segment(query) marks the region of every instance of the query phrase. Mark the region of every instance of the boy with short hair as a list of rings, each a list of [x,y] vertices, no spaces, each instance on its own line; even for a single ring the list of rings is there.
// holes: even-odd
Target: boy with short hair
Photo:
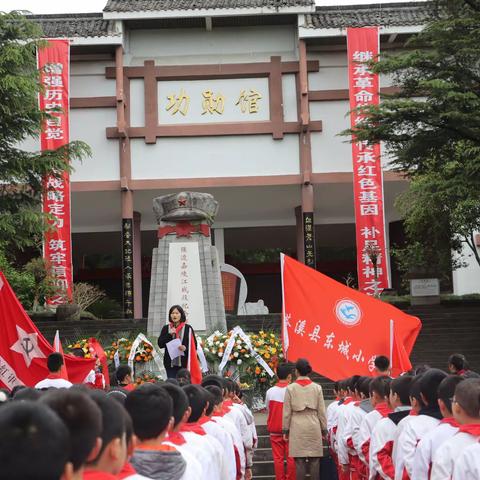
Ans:
[[[57,414],[47,406],[36,402],[29,401],[13,402],[3,406],[0,410],[0,480],[73,480],[73,467],[68,461],[70,453],[70,440],[67,428]]]
[[[172,399],[165,390],[159,385],[147,383],[140,386],[128,394],[125,403],[125,407],[132,420],[135,434],[138,438],[140,443],[136,447],[132,457],[131,462],[137,472],[153,479],[160,480],[167,478],[171,480],[181,480],[186,470],[186,463],[181,454],[173,447],[163,444],[165,437],[174,424]]]
[[[380,355],[375,357],[374,363],[375,367],[375,372],[377,376],[390,376],[390,362],[389,358],[383,355]]]
[[[411,407],[410,402],[410,390],[413,378],[409,376],[403,376],[392,380],[390,385],[389,404],[393,412],[386,417],[381,419],[374,428],[371,436],[370,451],[369,474],[370,480],[375,480],[379,478],[387,480],[393,480],[395,476],[395,469],[392,456],[395,436],[398,423],[410,414]]]
[[[417,445],[414,462],[413,471],[413,478],[428,478],[430,474],[434,454],[439,446],[458,432],[458,422],[453,418],[452,407],[452,400],[457,385],[465,379],[457,375],[448,375],[440,384],[438,388],[438,404],[443,417],[438,426],[433,429],[424,436]]]
[[[454,418],[460,425],[459,430],[455,435],[441,445],[437,450],[433,458],[431,480],[438,480],[449,479],[453,476],[456,460],[467,447],[476,443],[480,440],[480,379],[476,378],[470,378],[463,381],[457,385],[452,403],[452,410]]]
[[[273,457],[274,467],[276,480],[295,480],[295,461],[288,453],[288,441],[285,440],[282,433],[283,406],[286,388],[291,382],[292,376],[292,368],[286,364],[280,364],[277,368],[277,372],[278,383],[266,391],[265,403],[268,415],[267,422],[267,429],[269,433]],[[286,470],[283,466],[286,459]]]
[[[422,377],[420,381],[420,388],[421,398],[424,405],[419,411],[417,415],[407,424],[398,438],[398,454],[403,460],[404,471],[396,471],[396,479],[401,480],[407,478],[413,478],[413,467],[417,445],[422,438],[439,424],[442,417],[438,403],[438,388],[441,382],[447,377],[446,373],[438,369],[429,369]]]
[[[75,387],[70,389],[57,389],[46,392],[39,401],[40,404],[45,404],[58,414],[66,426],[69,431],[71,446],[72,446],[69,459],[73,466],[73,478],[76,480],[82,480],[85,465],[88,460],[92,460],[97,457],[101,447],[102,421],[102,413],[96,403],[90,398],[88,394]]]
[[[99,390],[92,390],[89,394],[92,399],[97,405],[101,411],[102,417],[101,447],[96,457],[91,460],[88,458],[85,468],[83,478],[85,480],[115,480],[122,469],[127,459],[126,428],[124,415],[122,410],[123,408],[118,402],[109,397],[103,392]]]
[[[59,388],[70,388],[72,385],[72,383],[62,377],[61,373],[62,367],[64,364],[63,354],[56,352],[49,354],[47,361],[47,367],[50,373],[47,378],[37,383],[34,388],[38,389]]]
[[[359,459],[365,466],[368,472],[370,459],[370,446],[372,433],[377,423],[391,413],[391,409],[387,402],[390,391],[391,378],[384,376],[380,376],[373,379],[369,384],[370,400],[373,410],[365,415],[358,432],[356,444],[354,446]]]
[[[182,368],[180,369],[179,369],[176,375],[176,381],[177,379],[179,385],[182,387],[186,385],[190,385],[191,383],[191,375],[190,371],[186,368]]]

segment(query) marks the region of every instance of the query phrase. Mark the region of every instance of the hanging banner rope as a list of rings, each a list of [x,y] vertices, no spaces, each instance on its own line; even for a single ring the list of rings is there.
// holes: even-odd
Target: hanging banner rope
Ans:
[[[263,369],[272,377],[275,375],[273,371],[261,356],[254,349],[251,343],[250,339],[245,333],[241,327],[237,326],[232,330],[232,332],[225,349],[222,360],[219,366],[219,373],[221,373],[228,361],[233,348],[235,344],[236,337],[238,336],[244,341],[252,356]]]

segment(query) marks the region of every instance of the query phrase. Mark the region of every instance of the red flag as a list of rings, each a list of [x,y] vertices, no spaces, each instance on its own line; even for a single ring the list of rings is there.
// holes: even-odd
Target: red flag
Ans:
[[[0,387],[11,389],[17,385],[33,386],[48,376],[47,357],[55,351],[28,316],[15,295],[4,275],[0,271],[0,320],[1,324],[0,347]],[[82,383],[94,365],[94,360],[83,359],[68,355],[64,355],[65,362],[70,382],[75,383]]]
[[[65,360],[62,344],[60,343],[59,330],[56,330],[56,333],[54,339],[53,345],[54,351],[60,353]],[[62,379],[69,380],[68,377],[68,373],[66,369],[65,362],[62,366],[60,373]]]
[[[201,384],[202,380],[202,374],[195,344],[195,341],[192,333],[192,329],[189,329],[189,334],[190,338],[189,342],[189,356],[188,360],[187,367],[190,372],[191,376],[191,384]]]
[[[391,305],[352,289],[282,254],[283,324],[282,332],[285,352],[289,361],[295,361],[301,357],[309,359],[314,371],[335,381],[355,374],[371,375],[374,368],[374,358],[379,355],[386,355],[391,359],[393,375],[397,375],[411,368],[409,356],[421,327],[421,323],[418,318],[408,315]]]

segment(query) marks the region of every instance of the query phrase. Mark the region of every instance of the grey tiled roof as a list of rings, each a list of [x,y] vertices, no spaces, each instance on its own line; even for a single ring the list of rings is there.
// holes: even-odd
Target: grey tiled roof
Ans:
[[[79,37],[95,37],[116,36],[121,34],[115,30],[113,21],[103,19],[102,13],[86,13],[82,14],[66,14],[44,15],[29,15],[28,18],[39,24],[42,27],[45,37],[64,37],[68,38]]]
[[[314,7],[314,0],[108,0],[103,12],[129,12],[152,11],[187,10],[199,10],[230,9],[265,8],[276,8],[280,9],[290,7]]]
[[[300,26],[307,28],[316,28],[321,29],[371,26],[377,25],[386,27],[391,26],[405,26],[422,25],[436,16],[436,10],[432,2],[412,2],[410,3],[376,4],[348,6],[317,7],[315,14],[309,14],[305,15],[305,24]]]

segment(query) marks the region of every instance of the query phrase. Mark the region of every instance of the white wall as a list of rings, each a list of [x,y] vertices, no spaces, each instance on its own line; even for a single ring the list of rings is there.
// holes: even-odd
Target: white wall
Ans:
[[[94,181],[119,180],[119,144],[117,139],[108,140],[106,137],[106,127],[111,127],[116,125],[116,110],[112,108],[96,108],[94,109],[75,109],[70,111],[70,140],[81,140],[87,143],[91,148],[92,152],[92,156],[83,160],[82,162],[74,161],[73,163],[74,171],[71,177],[72,181]]]
[[[480,293],[480,267],[476,261],[471,250],[468,246],[464,246],[463,252],[466,257],[468,265],[467,267],[458,269],[453,272],[453,280],[454,294],[458,295],[462,295],[474,293]],[[477,246],[477,251],[480,250]]]
[[[143,65],[144,60],[154,59],[158,63],[169,65],[196,64],[214,64],[269,61],[271,55],[281,55],[283,60],[295,60],[297,44],[295,26],[283,26],[275,26],[214,28],[211,32],[201,29],[170,29],[148,30],[132,30],[128,32],[128,44],[126,50],[126,64],[133,65]]]
[[[276,175],[299,174],[299,154],[298,137],[294,135],[286,135],[283,140],[273,140],[271,135],[254,135],[249,136],[200,137],[196,138],[167,138],[157,139],[157,143],[153,145],[146,145],[143,139],[135,139],[131,140],[132,160],[132,179],[140,179],[202,178],[217,177]]]
[[[115,96],[115,79],[105,79],[105,67],[110,66],[114,66],[114,62],[75,62],[71,64],[70,79],[71,90],[70,97],[84,97],[111,96]]]

